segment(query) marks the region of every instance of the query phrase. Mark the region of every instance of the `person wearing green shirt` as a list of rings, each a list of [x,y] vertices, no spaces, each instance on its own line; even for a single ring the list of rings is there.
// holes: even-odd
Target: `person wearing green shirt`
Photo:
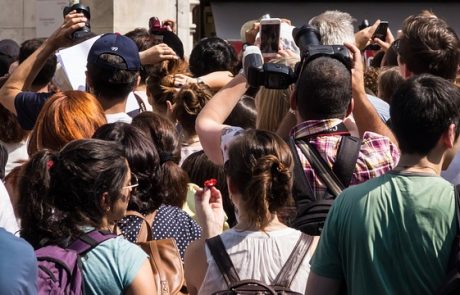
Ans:
[[[455,213],[455,196],[453,186],[440,177],[441,170],[446,169],[460,146],[458,139],[460,128],[460,91],[452,82],[428,74],[424,74],[407,80],[398,90],[394,96],[390,111],[393,131],[398,141],[401,152],[400,161],[394,170],[384,175],[347,189],[337,198],[330,211],[316,252],[311,261],[311,272],[307,283],[306,294],[337,294],[346,289],[348,294],[431,294],[439,288],[446,275],[452,243],[458,231]]]

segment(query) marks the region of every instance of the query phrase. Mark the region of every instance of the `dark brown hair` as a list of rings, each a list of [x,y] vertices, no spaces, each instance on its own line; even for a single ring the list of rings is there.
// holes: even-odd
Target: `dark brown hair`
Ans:
[[[225,164],[225,170],[227,175],[236,186],[241,195],[242,201],[242,205],[247,213],[248,220],[263,230],[267,226],[270,221],[270,214],[276,213],[280,209],[290,200],[292,187],[292,174],[293,162],[290,150],[286,143],[278,136],[272,132],[259,130],[248,130],[232,142],[229,149],[229,159]]]
[[[161,173],[160,177],[162,180],[160,183],[161,188],[157,191],[162,197],[164,204],[180,207],[181,209],[186,200],[187,192],[187,186],[189,179],[186,172],[178,165],[181,158],[181,147],[174,124],[168,119],[162,115],[151,112],[143,112],[134,118],[131,125],[136,127],[142,131],[156,147],[160,156]]]
[[[17,143],[24,139],[28,135],[28,131],[22,129],[17,119],[17,117],[2,105],[0,103],[0,140],[6,143]],[[0,88],[5,83],[9,76],[5,76],[0,78]]]

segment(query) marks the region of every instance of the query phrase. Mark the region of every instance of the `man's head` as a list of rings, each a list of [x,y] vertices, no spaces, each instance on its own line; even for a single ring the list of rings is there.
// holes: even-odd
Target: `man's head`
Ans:
[[[32,83],[32,87],[39,89],[45,87],[49,83],[50,83],[53,77],[56,70],[57,62],[57,58],[53,53],[46,61],[46,62]],[[25,40],[21,45],[20,50],[19,48],[18,62],[21,63],[26,59],[33,53],[42,45],[45,40],[44,38],[34,38],[36,39]]]
[[[315,120],[335,118],[343,119],[351,109],[349,108],[352,96],[351,87],[351,73],[343,63],[336,59],[328,57],[320,57],[313,60],[306,65],[297,82],[296,95],[296,107],[302,120]]]
[[[310,19],[309,24],[316,28],[319,32],[321,37],[321,44],[326,45],[335,45],[342,44],[346,42],[353,44],[355,43],[354,28],[353,24],[355,20],[353,19],[351,15],[345,12],[335,10],[333,11],[326,11],[321,14]]]
[[[406,19],[403,24],[402,35],[399,42],[399,60],[404,70],[402,72],[407,77],[411,74],[417,74],[428,73],[454,81],[455,79],[460,56],[459,49],[459,40],[455,32],[448,25],[445,21],[439,18],[419,15],[417,16],[411,16]]]
[[[460,89],[447,80],[427,74],[423,74],[412,78],[404,82],[399,88],[393,96],[390,111],[392,122],[392,128],[399,143],[399,147],[402,153],[409,154],[427,155],[438,145],[439,141],[448,131],[452,124],[456,124],[453,134],[454,141],[458,139],[460,128]]]
[[[5,39],[0,41],[0,77],[8,73],[10,65],[15,61],[19,53],[19,45],[13,40],[9,39]]]
[[[87,64],[87,78],[93,93],[99,98],[118,100],[126,98],[136,85],[139,71],[141,67],[138,48],[134,42],[130,38],[117,34],[110,33],[102,36],[95,42],[88,53]]]

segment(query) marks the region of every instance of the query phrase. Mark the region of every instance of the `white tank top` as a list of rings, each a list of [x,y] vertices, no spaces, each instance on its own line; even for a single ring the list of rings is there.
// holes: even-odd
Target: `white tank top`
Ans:
[[[221,234],[222,240],[236,270],[241,280],[248,279],[256,279],[268,284],[274,280],[290,255],[300,236],[301,232],[291,228],[283,229],[269,232],[253,231],[237,231],[230,229]],[[198,294],[203,295],[208,295],[214,292],[227,289],[227,286],[207,246],[206,247],[206,252],[208,267],[206,275]],[[301,265],[290,287],[291,290],[301,293],[305,292],[307,280],[310,270],[309,264],[311,257],[308,253]]]

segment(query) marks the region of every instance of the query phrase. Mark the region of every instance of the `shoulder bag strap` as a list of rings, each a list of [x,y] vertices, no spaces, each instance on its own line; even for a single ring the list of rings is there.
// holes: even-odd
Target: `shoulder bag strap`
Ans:
[[[458,228],[457,230],[459,237],[460,235],[460,196],[459,192],[460,188],[460,185],[455,185],[457,186],[454,186],[455,207],[455,211],[457,220],[457,224]]]
[[[294,160],[294,188],[297,192],[296,201],[300,199],[308,199],[317,200],[316,196],[305,174],[304,168],[300,160],[295,142],[294,136],[289,136],[289,146],[291,150]]]
[[[139,113],[144,112],[147,110],[144,102],[140,96],[134,92],[133,93],[136,99],[139,106]]]
[[[156,211],[150,214],[145,217],[140,213],[136,211],[127,211],[125,216],[135,216],[141,218],[143,221],[143,225],[144,223],[146,227],[142,226],[137,236],[136,242],[144,242],[153,240],[152,228],[150,222],[153,222],[153,220],[156,214]]]
[[[273,285],[278,286],[289,288],[303,261],[313,241],[313,237],[302,233],[290,255],[288,259],[275,279]]]
[[[206,244],[207,244],[210,250],[211,254],[215,261],[228,287],[233,283],[240,281],[239,275],[238,275],[221,239],[219,235],[212,238],[206,240]]]
[[[348,187],[350,183],[355,169],[361,147],[362,139],[352,136],[343,136],[339,147],[336,159],[333,166],[332,170],[335,174],[340,179],[342,184],[346,187]]]

